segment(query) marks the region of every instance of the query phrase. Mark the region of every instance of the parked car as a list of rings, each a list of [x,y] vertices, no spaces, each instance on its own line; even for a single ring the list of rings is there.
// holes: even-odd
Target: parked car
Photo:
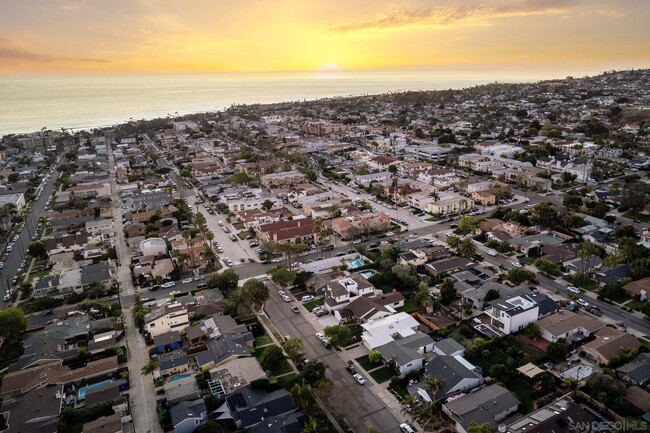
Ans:
[[[169,288],[174,287],[176,283],[172,281],[164,283],[160,286],[163,288]]]
[[[192,278],[185,278],[187,279],[183,279],[182,282],[183,284],[187,284],[192,282]]]
[[[362,385],[366,383],[366,381],[361,375],[357,373],[358,374],[353,374],[353,377],[354,379],[358,384]]]
[[[406,423],[403,423],[399,425],[401,433],[415,433],[415,431],[410,425]]]
[[[322,343],[326,349],[330,349],[332,348],[332,344],[325,338],[321,340]]]
[[[290,297],[286,295],[283,295],[281,296],[282,298],[285,302],[289,302],[291,301]]]
[[[578,294],[581,293],[581,290],[578,288],[574,286],[571,286],[567,288],[570,292]]]
[[[315,335],[318,339],[322,341],[324,338],[325,340],[325,335],[322,333],[317,332]]]
[[[301,302],[308,302],[314,300],[314,297],[311,295],[306,295],[301,298]]]
[[[291,306],[291,311],[295,314],[299,314],[300,312],[299,308],[297,306],[293,306],[292,308]]]
[[[577,300],[577,302],[578,304],[584,307],[588,307],[589,305],[589,303],[583,299],[581,298]]]
[[[353,375],[357,374],[357,371],[354,365],[353,364],[349,364],[345,367],[348,372]]]

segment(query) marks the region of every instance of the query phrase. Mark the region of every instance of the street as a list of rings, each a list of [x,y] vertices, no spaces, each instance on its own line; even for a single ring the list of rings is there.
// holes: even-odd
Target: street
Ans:
[[[320,341],[315,337],[315,332],[322,332],[322,329],[315,329],[310,321],[307,321],[303,314],[312,314],[301,308],[302,314],[295,314],[291,311],[291,307],[300,303],[296,301],[284,302],[277,293],[277,288],[272,282],[267,282],[270,293],[269,299],[265,304],[265,312],[282,337],[287,336],[299,338],[303,341],[306,357],[310,360],[319,360],[328,365],[326,376],[333,382],[333,389],[331,394],[335,400],[325,403],[336,416],[346,414],[345,421],[353,430],[360,433],[375,429],[386,433],[399,431],[400,422],[391,411],[387,409],[383,402],[365,385],[359,385],[345,369],[345,363],[337,351],[330,349],[326,349]]]

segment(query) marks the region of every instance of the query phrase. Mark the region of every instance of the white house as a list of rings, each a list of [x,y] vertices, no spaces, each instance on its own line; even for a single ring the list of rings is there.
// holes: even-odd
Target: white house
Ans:
[[[363,344],[370,350],[389,343],[396,339],[408,337],[415,334],[419,325],[416,319],[404,312],[399,313],[376,321],[369,322],[361,325],[363,329],[362,338]]]
[[[145,316],[144,323],[144,331],[150,333],[152,337],[175,331],[181,332],[185,327],[189,326],[189,319],[187,309],[180,304],[176,303],[176,304],[167,305],[151,312]]]
[[[487,303],[491,306],[485,310],[491,320],[491,325],[495,327],[501,332],[506,335],[511,333],[520,331],[530,324],[537,321],[539,313],[539,306],[529,295],[522,295],[506,299],[498,299]]]
[[[149,238],[140,242],[139,248],[142,254],[146,256],[159,256],[167,254],[167,248],[165,240],[161,238]]]
[[[457,214],[471,209],[474,205],[474,201],[466,197],[454,194],[452,195],[443,197],[436,201],[428,204],[428,210],[431,214],[443,216]]]

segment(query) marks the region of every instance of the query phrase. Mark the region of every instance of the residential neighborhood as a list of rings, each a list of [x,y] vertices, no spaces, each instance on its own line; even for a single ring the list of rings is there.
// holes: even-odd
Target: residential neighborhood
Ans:
[[[495,83],[463,90],[400,93],[259,105],[234,105],[222,111],[129,122],[86,131],[44,130],[32,134],[6,135],[0,141],[0,287],[1,431],[18,432],[334,433],[646,431],[650,420],[650,177],[650,70],[630,70],[589,77],[516,84]]]

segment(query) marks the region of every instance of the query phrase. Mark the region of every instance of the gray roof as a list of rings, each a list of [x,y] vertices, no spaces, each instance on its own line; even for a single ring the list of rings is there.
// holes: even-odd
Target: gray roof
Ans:
[[[110,268],[108,262],[103,262],[91,265],[81,268],[81,281],[82,285],[86,285],[95,282],[101,282],[112,279],[109,270]]]
[[[650,379],[650,353],[643,353],[638,355],[635,359],[628,363],[618,368],[617,371],[625,376],[626,375],[638,383],[642,383]]]
[[[226,397],[226,402],[233,417],[237,420],[241,422],[241,427],[245,429],[260,422],[265,419],[270,417],[292,412],[296,410],[294,406],[289,392],[284,389],[277,390],[272,392],[256,389],[247,386],[239,389]]]
[[[207,350],[196,354],[196,359],[199,366],[206,365],[213,361],[215,365],[220,363],[231,357],[252,356],[246,345],[246,341],[248,341],[249,335],[251,338],[253,334],[247,333],[245,334],[227,334],[223,335],[218,339],[211,340],[207,345]]]
[[[448,410],[455,415],[454,419],[467,429],[472,422],[479,424],[489,423],[493,431],[501,420],[494,418],[513,407],[516,409],[520,402],[518,398],[511,392],[502,386],[497,384],[493,384],[482,389],[477,392],[468,394],[451,402],[445,404]]]
[[[18,433],[22,432],[45,433],[56,433],[61,404],[61,400],[55,395],[63,393],[63,385],[42,387],[28,392],[15,399],[7,400],[3,401],[0,411],[7,412],[5,421],[8,427],[5,433]]]
[[[163,355],[159,357],[159,367],[161,371],[169,370],[170,369],[188,364],[188,359],[187,355],[184,350],[180,350],[167,354]]]
[[[425,366],[425,374],[437,376],[442,380],[442,384],[435,398],[438,399],[442,398],[460,382],[465,379],[483,378],[478,370],[479,369],[471,370],[454,356],[446,356],[434,355]]]
[[[201,418],[202,414],[207,414],[207,409],[203,399],[199,399],[197,400],[181,402],[171,408],[170,412],[172,423],[172,425],[176,426],[183,422],[184,420],[194,418]]]
[[[267,418],[255,425],[248,428],[248,433],[301,433],[305,418],[305,415],[299,411],[297,412],[293,412]]]
[[[434,344],[435,347],[446,355],[451,355],[457,351],[464,350],[464,346],[462,345],[452,338],[446,338],[436,342]]]
[[[154,337],[154,345],[156,346],[167,345],[182,341],[180,333],[177,331],[174,331],[166,333]]]
[[[377,349],[382,355],[384,359],[389,360],[395,356],[398,365],[405,365],[415,360],[421,360],[426,358],[426,354],[418,353],[417,349],[433,343],[432,337],[419,331],[414,334],[405,338],[394,340],[384,345],[377,347]]]

